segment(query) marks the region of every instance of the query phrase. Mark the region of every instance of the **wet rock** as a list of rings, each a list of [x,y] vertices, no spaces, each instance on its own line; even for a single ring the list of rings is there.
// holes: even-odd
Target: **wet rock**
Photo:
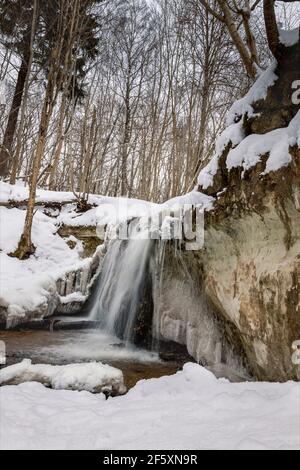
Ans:
[[[93,257],[99,246],[103,245],[104,239],[99,238],[99,232],[96,226],[78,226],[80,227],[63,225],[58,229],[58,234],[63,238],[67,239],[70,237],[74,237],[79,240],[83,243],[84,250],[83,255],[84,259],[85,258]]]

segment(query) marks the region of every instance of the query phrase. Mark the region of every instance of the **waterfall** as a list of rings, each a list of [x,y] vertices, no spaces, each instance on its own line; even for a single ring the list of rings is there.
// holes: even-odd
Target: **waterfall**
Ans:
[[[153,242],[141,233],[137,238],[126,240],[110,240],[108,249],[104,259],[94,303],[90,312],[90,319],[99,322],[101,329],[111,335],[117,336],[127,342],[133,341],[134,330],[133,331],[137,313],[142,297],[149,267],[150,256]]]
[[[133,342],[144,346],[147,341],[159,335],[159,331],[154,331],[159,323],[159,299],[154,302],[152,289],[161,284],[162,279],[166,242],[174,238],[174,224],[181,220],[168,216],[167,211],[157,211],[149,217],[142,217],[122,224],[109,227],[107,234],[107,250],[104,258],[89,315],[89,319],[96,322],[103,331],[112,336],[116,336],[126,342]],[[130,234],[127,240],[119,239],[120,232],[124,230]],[[177,250],[177,243],[174,239],[175,250]]]

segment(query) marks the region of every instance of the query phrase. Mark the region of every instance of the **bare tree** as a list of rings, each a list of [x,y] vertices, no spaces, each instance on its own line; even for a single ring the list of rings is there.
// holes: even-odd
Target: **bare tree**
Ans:
[[[57,97],[69,74],[73,68],[74,52],[80,40],[80,35],[83,32],[81,20],[82,10],[80,4],[80,0],[60,0],[60,14],[57,20],[57,42],[52,51],[51,55],[47,80],[47,84],[41,116],[37,144],[33,160],[29,197],[23,233],[17,249],[14,255],[20,259],[25,259],[35,252],[35,248],[31,240],[31,232],[33,220],[37,184],[39,179],[40,169],[45,147],[48,128]]]

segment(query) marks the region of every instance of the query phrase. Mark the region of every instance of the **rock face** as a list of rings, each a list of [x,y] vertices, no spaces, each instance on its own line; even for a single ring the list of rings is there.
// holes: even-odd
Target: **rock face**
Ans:
[[[224,364],[243,373],[247,372],[257,379],[275,381],[300,380],[300,367],[292,363],[292,343],[300,339],[300,152],[295,150],[293,164],[269,176],[261,177],[261,165],[256,166],[243,180],[236,170],[230,175],[228,189],[216,202],[214,211],[206,214],[205,247],[203,251],[182,253],[181,261],[171,248],[167,253],[160,292],[159,311],[155,323],[163,338],[187,345],[189,353],[199,362],[205,365]]]
[[[160,334],[165,338],[186,344],[190,353],[197,361],[210,365],[219,362],[251,374],[256,379],[273,381],[300,380],[300,366],[294,365],[292,359],[292,344],[300,338],[300,151],[297,145],[290,148],[291,164],[264,175],[268,154],[262,155],[259,162],[246,171],[240,167],[228,169],[226,165],[227,156],[233,144],[229,141],[219,160],[213,183],[208,188],[198,187],[201,192],[217,197],[214,210],[206,214],[205,231],[205,247],[200,253],[183,253],[185,274],[172,252],[167,256],[159,312],[156,322]],[[243,120],[244,133],[246,137],[252,134],[264,134],[280,127],[286,127],[299,111],[299,106],[291,101],[293,81],[300,79],[300,63],[299,44],[288,49],[286,55],[276,69],[277,81],[268,91],[265,99],[252,104],[255,115],[238,116]]]
[[[63,224],[58,230],[58,234],[63,238],[74,237],[78,240],[82,241],[84,250],[83,255],[85,258],[93,256],[97,248],[102,244],[105,241],[99,238],[99,233],[97,233],[97,226],[86,226],[88,227],[82,226],[77,227],[75,226],[68,226]]]
[[[165,341],[174,342],[187,346],[188,353],[199,363],[204,366],[214,366],[222,364],[227,368],[227,376],[231,376],[233,372],[243,378],[250,378],[250,369],[237,328],[234,323],[222,316],[207,294],[204,267],[198,252],[189,252],[175,253],[172,246],[166,248],[165,260],[162,272],[157,273],[154,288],[154,296],[155,304],[153,324],[153,337]]]
[[[253,374],[257,379],[270,380],[300,379],[300,369],[292,364],[292,343],[300,338],[300,230],[299,181],[300,156],[298,152],[292,166],[255,184],[255,197],[250,189],[260,168],[255,169],[248,183],[240,179],[240,186],[233,174],[234,194],[226,194],[217,201],[215,211],[207,217],[205,249],[200,258],[204,271],[204,284],[206,293],[222,316],[236,326]]]

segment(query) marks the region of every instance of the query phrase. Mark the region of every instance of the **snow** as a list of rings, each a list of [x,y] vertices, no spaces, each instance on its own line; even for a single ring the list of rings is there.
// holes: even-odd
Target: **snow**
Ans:
[[[280,42],[287,47],[290,47],[298,43],[300,36],[300,30],[298,26],[297,28],[290,30],[285,30],[281,28],[279,29],[280,35]]]
[[[159,205],[145,201],[118,197],[116,198],[98,195],[90,195],[87,202],[95,207],[84,213],[78,213],[76,210],[76,198],[73,193],[67,192],[57,192],[39,189],[38,188],[37,193],[36,201],[41,204],[58,203],[65,203],[62,209],[56,220],[57,224],[63,224],[73,227],[90,227],[95,226],[99,223],[106,225],[109,223],[118,223],[131,218],[143,216],[147,211],[155,210]],[[27,187],[0,182],[0,204],[10,202],[8,201],[22,202],[28,200],[28,189]]]
[[[174,198],[168,201],[160,206],[163,210],[168,209],[169,211],[173,211],[179,208],[179,209],[190,205],[197,206],[201,206],[202,210],[208,211],[212,210],[214,205],[215,199],[202,193],[198,191],[193,191],[182,196]]]
[[[219,167],[219,162],[222,155],[227,146],[231,143],[231,148],[228,154],[226,163],[228,171],[239,166],[243,168],[243,173],[256,165],[260,161],[262,156],[269,155],[266,164],[266,168],[263,174],[267,174],[273,171],[277,171],[291,163],[292,159],[290,152],[290,147],[295,146],[300,146],[300,110],[290,123],[288,127],[277,129],[263,135],[253,134],[245,137],[243,130],[243,117],[247,112],[249,116],[254,116],[252,104],[257,101],[266,98],[268,88],[274,84],[277,79],[275,72],[277,64],[274,61],[271,66],[264,72],[259,77],[245,97],[235,103],[231,109],[228,116],[228,126],[218,139],[217,141],[215,154],[207,166],[201,171],[198,179],[198,183],[204,190],[212,186]]]
[[[227,146],[231,143],[232,147],[235,147],[241,143],[245,137],[243,129],[243,117],[247,113],[249,117],[254,116],[254,111],[252,105],[255,102],[266,98],[268,89],[270,87],[275,83],[278,78],[275,74],[277,63],[275,60],[266,71],[260,73],[259,77],[246,95],[241,99],[235,102],[228,114],[227,119],[227,127],[217,140],[215,152],[214,156],[205,168],[200,172],[198,180],[199,185],[205,190],[213,185],[214,178],[218,170],[220,157]]]
[[[141,200],[91,195],[89,199],[89,203],[96,206],[84,213],[77,213],[76,208],[76,198],[72,193],[37,190],[37,200],[41,203],[60,202],[65,204],[60,212],[53,209],[53,217],[43,214],[41,206],[35,215],[33,223],[32,238],[33,243],[36,247],[36,252],[30,259],[22,262],[8,255],[16,250],[23,229],[25,217],[25,209],[1,207],[1,203],[6,203],[10,201],[22,202],[28,199],[28,187],[0,182],[0,306],[7,309],[7,325],[10,326],[25,320],[31,312],[48,315],[47,307],[57,294],[56,282],[60,279],[64,279],[69,272],[87,268],[92,263],[90,259],[82,260],[83,247],[81,242],[77,241],[76,247],[72,250],[64,239],[57,234],[59,227],[63,224],[73,227],[95,227],[99,229],[108,225],[115,227],[119,224],[135,218],[156,217],[159,212],[166,211],[171,211],[185,205],[201,205],[204,209],[211,210],[215,199],[195,191],[167,202],[161,205]],[[64,303],[74,301],[83,301],[84,297],[78,292],[69,297],[60,299]],[[68,239],[76,242],[74,237]]]
[[[241,99],[235,102],[228,114],[227,119],[227,125],[229,126],[235,123],[237,118],[244,116],[247,112],[249,117],[251,117],[255,114],[252,105],[252,104],[258,101],[266,98],[267,94],[269,88],[274,85],[278,78],[275,73],[277,66],[277,62],[274,60],[272,63],[265,71],[261,72],[258,78],[250,89],[248,93]]]
[[[21,262],[17,259],[7,255],[16,249],[22,232],[25,218],[25,211],[17,209],[8,209],[0,206],[0,306],[8,308],[8,323],[13,322],[17,319],[24,319],[28,311],[33,312],[38,309],[42,311],[56,292],[56,281],[75,269],[81,269],[89,264],[91,260],[81,260],[80,255],[80,246],[72,250],[63,239],[56,234],[58,229],[53,219],[38,211],[34,217],[32,236],[33,242],[37,249],[35,255],[29,259]]]
[[[82,303],[86,301],[87,300],[87,296],[84,295],[79,292],[75,292],[64,297],[60,296],[60,300],[61,304],[65,305],[69,304],[73,302],[78,303]]]
[[[16,386],[9,386],[0,388],[0,449],[85,449],[94,450],[183,449],[187,450],[216,449],[300,449],[300,384],[291,382],[283,384],[259,383],[249,383],[233,384],[223,379],[217,380],[210,372],[195,364],[187,364],[182,371],[173,376],[139,382],[127,395],[105,401],[103,395],[94,395],[87,392],[62,391],[50,390],[37,383],[29,383]]]
[[[227,168],[230,170],[235,167],[243,167],[244,171],[245,171],[256,165],[261,159],[263,155],[269,154],[264,174],[279,170],[281,168],[288,165],[292,161],[292,157],[289,152],[290,146],[300,145],[300,110],[287,128],[281,128],[262,135],[258,135],[254,134],[247,137],[235,148],[230,151],[227,160]]]
[[[0,370],[0,386],[7,385],[18,385],[22,383],[33,382],[37,382],[56,390],[67,390],[88,391],[92,393],[113,393],[122,394],[126,392],[123,375],[121,371],[111,366],[99,363],[75,364],[59,366],[32,364],[32,361],[24,359],[21,363]]]
[[[10,200],[20,202],[24,201],[28,199],[29,193],[28,187],[19,184],[13,185],[7,184],[9,183],[0,182],[0,202],[6,202]],[[38,189],[36,199],[40,202],[60,202],[75,201],[76,199],[73,193],[63,192],[59,192],[49,191]]]
[[[211,210],[213,207],[214,199],[197,191],[192,191],[191,193],[172,199],[162,204],[157,204],[140,200],[123,198],[101,197],[97,199],[93,195],[92,200],[98,203],[96,207],[83,214],[78,215],[74,208],[66,207],[61,213],[58,218],[58,222],[66,225],[75,227],[82,226],[94,226],[99,225],[103,226],[108,225],[116,226],[134,218],[148,218],[155,217],[159,212],[167,210],[171,211],[187,205],[201,205],[206,210]]]
[[[224,131],[218,138],[216,144],[216,150],[215,154],[211,160],[208,164],[200,173],[198,182],[204,190],[213,185],[214,176],[217,174],[219,164],[219,160],[223,152],[230,143],[234,146],[238,145],[242,141],[244,137],[244,133],[242,124],[242,120],[237,123],[232,124],[224,130]]]

